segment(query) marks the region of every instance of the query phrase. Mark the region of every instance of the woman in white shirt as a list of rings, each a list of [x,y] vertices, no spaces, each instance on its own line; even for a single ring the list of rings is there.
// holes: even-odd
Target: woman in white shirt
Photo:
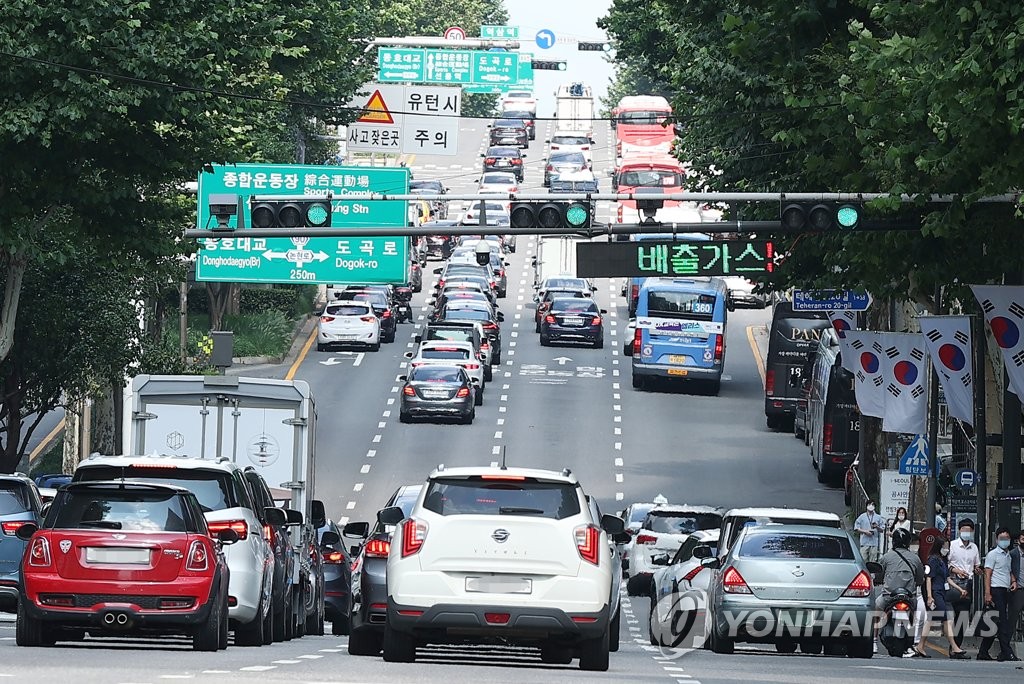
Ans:
[[[908,517],[907,511],[905,507],[899,507],[895,518],[891,520],[887,532],[888,536],[892,536],[893,532],[897,529],[902,529],[908,532],[912,532],[911,527],[911,522]]]

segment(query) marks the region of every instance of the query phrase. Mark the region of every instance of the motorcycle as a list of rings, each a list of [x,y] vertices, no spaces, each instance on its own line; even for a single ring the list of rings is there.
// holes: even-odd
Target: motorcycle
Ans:
[[[880,640],[891,657],[900,657],[909,649],[913,647],[914,627],[914,613],[916,605],[916,598],[913,593],[905,589],[899,589],[890,594],[885,604],[885,623],[879,635]]]
[[[399,323],[410,322],[413,320],[413,312],[411,302],[413,292],[411,287],[407,286],[400,286],[395,288],[395,297],[397,305],[397,314]]]

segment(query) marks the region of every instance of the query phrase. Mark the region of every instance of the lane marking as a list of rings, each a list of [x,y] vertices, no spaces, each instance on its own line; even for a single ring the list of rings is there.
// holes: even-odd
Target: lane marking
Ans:
[[[370,464],[365,464],[361,467],[360,472],[362,474],[366,474],[370,472],[371,468]]]
[[[366,453],[367,458],[371,458],[375,457],[377,452],[375,451],[377,450],[368,450],[367,455]]]
[[[353,488],[354,493],[355,492],[359,492],[363,489],[364,485],[363,483],[356,483]]]
[[[380,443],[382,438],[382,435],[378,434],[376,435],[375,435],[372,441],[374,443]]]
[[[747,336],[755,361],[755,362],[764,387],[766,380],[766,373],[763,359],[761,357],[760,351],[753,334],[754,326],[748,326],[746,329]]]
[[[314,326],[306,342],[290,368],[286,374],[284,379],[289,381],[294,379],[298,369],[304,361],[315,341],[317,336],[317,328]]]

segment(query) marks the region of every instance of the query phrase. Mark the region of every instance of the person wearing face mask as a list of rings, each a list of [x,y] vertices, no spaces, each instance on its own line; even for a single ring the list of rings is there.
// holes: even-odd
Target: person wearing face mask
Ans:
[[[879,562],[879,546],[881,533],[885,528],[881,517],[875,513],[875,507],[872,502],[868,502],[865,513],[859,515],[854,524],[855,530],[860,536],[859,543],[862,557],[865,562]]]
[[[888,535],[891,537],[893,533],[896,529],[902,529],[908,532],[912,532],[910,519],[909,521],[906,507],[899,507],[895,518],[891,520],[888,529]]]
[[[970,656],[956,645],[953,632],[952,613],[946,600],[947,594],[959,589],[954,580],[949,577],[948,566],[949,542],[945,540],[938,540],[932,545],[925,571],[925,584],[923,593],[928,612],[923,623],[923,632],[919,642],[912,652],[903,657],[912,657],[929,658],[927,646],[930,627],[933,620],[939,621],[948,642],[950,659],[968,660]]]
[[[954,634],[957,647],[962,647],[965,632],[968,624],[973,597],[973,586],[975,575],[981,571],[980,555],[977,545],[973,542],[974,524],[972,520],[965,518],[958,523],[958,534],[951,543],[948,560],[949,574],[962,590],[960,599],[951,601],[954,614]]]
[[[1024,610],[1024,562],[1024,529],[1016,535],[1016,543],[1011,545],[1011,572],[1016,581],[1016,589],[1011,593],[1009,611],[1009,623],[1011,636],[1015,633],[1021,614]]]
[[[1009,529],[1004,526],[996,530],[996,546],[986,554],[984,570],[985,596],[985,606],[994,608],[997,614],[998,636],[1000,651],[997,661],[1018,660],[1010,648],[1011,634],[1009,620],[1009,600],[1011,593],[1017,589],[1016,579],[1012,572],[1011,556],[1009,550],[1011,542]],[[991,634],[982,638],[977,660],[992,660],[989,650],[997,636]]]

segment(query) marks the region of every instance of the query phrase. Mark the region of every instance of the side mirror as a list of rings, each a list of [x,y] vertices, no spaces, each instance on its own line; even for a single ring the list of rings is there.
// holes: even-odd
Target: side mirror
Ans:
[[[551,142],[550,139],[545,139],[544,141],[545,143],[549,143]]]
[[[38,530],[38,524],[31,522],[29,522],[22,525],[16,530],[15,534],[17,538],[23,541],[28,541]]]
[[[659,566],[665,566],[669,565],[670,558],[667,553],[655,554],[657,555],[652,556],[650,561],[652,565]]]
[[[216,537],[219,542],[224,545],[230,545],[239,541],[239,535],[234,529],[223,529],[218,532]]]
[[[497,312],[497,321],[502,323],[505,319],[505,315],[501,312]]]
[[[624,532],[625,528],[625,524],[622,518],[615,516],[606,514],[602,516],[601,523],[602,529],[608,533],[614,535]]]
[[[473,385],[479,386],[480,383],[479,378],[475,377],[471,377],[471,381]]]
[[[414,342],[418,344],[422,342],[422,335],[420,334],[416,334],[413,338]]]
[[[430,299],[426,301],[426,304],[432,306],[436,304],[436,300],[434,299]]]
[[[340,543],[341,539],[340,535],[336,532],[332,530],[328,530],[323,533],[320,540],[321,546],[332,546]]]
[[[699,545],[693,548],[692,554],[692,558],[700,560],[713,557],[710,547],[703,545]]]
[[[486,155],[482,153],[478,156],[480,156],[480,158],[484,158],[485,156]]]
[[[439,267],[435,269],[434,268],[433,272],[435,275],[439,275],[442,273],[443,269],[443,267]]]
[[[599,312],[602,314],[606,314],[608,313],[606,309],[599,309]]]
[[[359,538],[364,538],[368,537],[370,527],[368,522],[349,522],[343,529],[343,533],[345,536]]]
[[[393,506],[379,510],[377,516],[379,523],[387,525],[397,525],[406,517],[401,508]]]
[[[52,501],[47,501],[42,504],[40,511],[40,520],[44,520],[48,513],[52,505]]]
[[[728,299],[727,300],[727,310],[730,312],[734,312],[736,309],[734,301],[730,298]]]
[[[313,500],[311,503],[311,522],[315,528],[319,528],[325,525],[327,520],[326,512],[324,504],[321,500]]]
[[[288,525],[299,525],[303,524],[303,514],[299,511],[291,509],[287,509],[286,512]]]
[[[712,557],[710,558],[706,558],[701,560],[701,565],[702,567],[714,570],[720,569],[721,565],[721,561],[717,558]]]
[[[406,358],[410,359],[414,357],[414,356],[413,352],[406,352],[402,355]]]
[[[612,541],[616,544],[625,544],[629,543],[632,538],[630,534],[626,532],[621,532],[623,533],[612,534]]]
[[[874,574],[882,572],[882,566],[877,562],[874,561],[866,563],[866,568],[868,572]]]
[[[406,382],[408,380],[408,376],[406,375],[400,375],[399,377],[398,375],[398,380],[402,382]]]
[[[349,552],[351,556],[355,556],[359,554],[361,549],[360,545],[353,545],[349,548]]]
[[[264,510],[264,522],[269,525],[276,526],[282,526],[287,524],[287,515],[284,509],[273,507],[266,507]]]
[[[526,154],[521,154],[521,158],[527,158],[528,155]]]

